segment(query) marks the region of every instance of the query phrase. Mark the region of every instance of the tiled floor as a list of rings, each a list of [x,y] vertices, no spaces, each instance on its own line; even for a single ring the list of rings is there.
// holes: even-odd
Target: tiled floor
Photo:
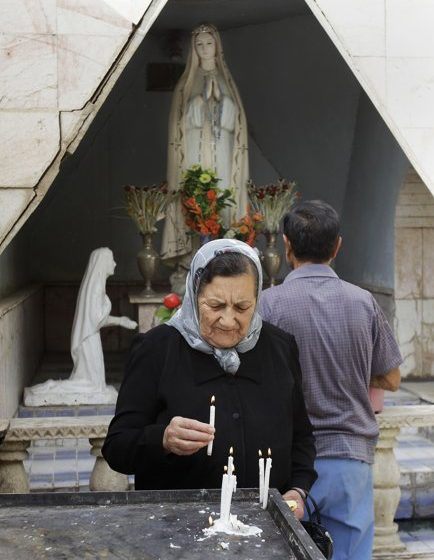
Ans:
[[[434,559],[434,521],[419,522],[410,522],[400,523],[400,529],[399,533],[401,540],[406,546],[408,551],[413,553],[422,552],[427,553],[432,552],[433,554],[432,558]]]

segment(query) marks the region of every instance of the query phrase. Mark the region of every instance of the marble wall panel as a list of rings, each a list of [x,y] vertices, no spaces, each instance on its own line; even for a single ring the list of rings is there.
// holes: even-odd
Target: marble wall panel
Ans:
[[[1,0],[0,33],[15,33],[20,35],[29,33],[46,34],[52,34],[56,33],[57,22],[56,11],[56,0],[17,0]]]
[[[430,228],[424,228],[423,231],[423,294],[424,298],[434,298],[434,225]]]
[[[418,170],[423,180],[431,192],[434,194],[434,159],[432,156],[434,152],[434,128],[421,128],[407,127],[403,129],[403,131],[406,141],[414,157],[413,163],[420,163]],[[430,68],[434,68],[433,62]]]
[[[422,298],[422,229],[418,228],[397,228],[395,232],[395,296],[397,299]]]
[[[427,299],[423,300],[422,323],[422,330],[423,368],[423,376],[434,376],[434,299]]]
[[[0,314],[0,390],[0,417],[12,417],[15,413],[22,396],[23,388],[30,383],[41,361],[43,350],[43,317],[42,308],[43,302],[42,289],[33,292],[13,306],[4,314]]]
[[[59,109],[64,111],[81,109],[89,100],[102,79],[119,53],[128,35],[128,33],[116,35],[106,36],[94,36],[73,34],[67,35],[58,35],[58,61],[59,65],[58,78],[58,97]]]
[[[88,0],[57,0],[57,22],[59,34],[100,35],[114,35],[123,34],[132,30],[132,23],[118,11],[104,1],[101,0],[89,2]]]
[[[2,70],[2,78],[0,82],[0,109],[57,109],[57,65],[56,38],[51,35],[34,34],[17,36],[12,34],[0,34],[0,66]]]
[[[13,189],[0,189],[0,239],[3,239],[13,225],[16,219],[16,217],[21,215],[34,195],[33,189],[19,189],[15,188]]]
[[[79,112],[60,112],[60,120],[61,140],[62,144],[66,142],[67,143],[73,139],[75,129],[79,122],[83,120],[83,115]]]
[[[395,311],[395,333],[404,362],[401,366],[401,372],[404,377],[411,375],[421,375],[420,368],[422,361],[422,301],[413,299],[411,300],[397,300]]]
[[[2,148],[0,152],[0,187],[31,187],[35,185],[58,152],[59,146],[59,124],[57,111],[36,111],[32,112],[2,111],[0,121],[0,136],[2,143]]]
[[[430,0],[417,0],[416,4],[414,0],[385,0],[386,14],[386,45],[387,55],[391,57],[434,57],[434,44],[432,30],[432,23],[434,20],[434,3]]]
[[[407,57],[397,58],[389,58],[387,60],[386,76],[387,82],[387,96],[388,108],[398,126],[402,128],[410,127],[421,128],[434,128],[434,57],[428,58],[411,58]]]
[[[353,0],[350,2],[342,2],[342,0],[321,0],[317,2],[331,24],[334,30],[346,46],[352,56],[385,56],[385,13],[384,0]]]
[[[137,24],[143,15],[151,4],[152,0],[140,0],[140,3],[136,0],[104,0],[104,3],[108,5],[115,11],[121,15],[122,17],[135,24]],[[160,6],[154,6],[154,10],[161,10],[163,6],[168,0],[163,0]]]
[[[386,100],[386,57],[354,57],[354,61],[356,66],[369,83],[376,95],[380,103],[384,104]]]

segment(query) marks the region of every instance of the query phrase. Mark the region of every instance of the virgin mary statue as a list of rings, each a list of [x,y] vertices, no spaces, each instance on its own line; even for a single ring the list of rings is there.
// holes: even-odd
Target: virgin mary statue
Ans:
[[[248,151],[246,118],[238,90],[224,60],[221,40],[216,28],[211,25],[201,25],[191,33],[191,46],[185,70],[174,91],[169,120],[168,162],[167,177],[170,190],[179,190],[183,172],[192,165],[197,164],[204,169],[214,169],[220,179],[219,188],[233,188],[236,205],[226,208],[223,217],[224,226],[228,227],[236,220],[246,215],[248,201],[246,184],[248,179]],[[187,235],[187,229],[179,200],[172,204],[167,213],[163,234],[161,253],[162,259],[173,259],[191,252],[191,236]]]

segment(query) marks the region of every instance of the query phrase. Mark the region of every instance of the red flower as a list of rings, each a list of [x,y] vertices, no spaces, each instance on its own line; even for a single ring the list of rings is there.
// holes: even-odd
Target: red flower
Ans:
[[[215,201],[217,199],[217,195],[215,191],[211,189],[207,191],[207,197],[209,201]]]
[[[166,308],[170,309],[174,309],[180,305],[181,304],[181,300],[179,296],[175,293],[168,293],[163,300],[163,304]]]

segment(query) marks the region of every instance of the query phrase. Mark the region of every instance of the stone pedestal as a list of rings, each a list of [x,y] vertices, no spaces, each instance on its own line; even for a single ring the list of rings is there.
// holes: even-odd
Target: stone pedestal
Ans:
[[[27,450],[31,441],[5,441],[0,448],[0,493],[29,493],[29,485],[27,475],[24,467],[23,462],[28,456]]]
[[[95,490],[103,490],[120,489],[119,482],[112,486],[110,481],[120,477],[127,480],[127,476],[114,473],[113,479],[104,473],[104,469],[111,470],[101,464],[105,462],[101,454],[101,448],[112,416],[95,416],[91,417],[58,417],[36,418],[11,418],[4,440],[0,446],[0,493],[29,493],[28,479],[23,463],[27,456],[27,450],[31,441],[40,440],[50,440],[70,438],[88,438],[94,448],[91,452],[98,457],[96,463],[91,479]],[[123,484],[122,489],[127,488]]]
[[[400,489],[399,485],[400,475],[399,467],[394,454],[394,448],[396,443],[396,439],[400,431],[399,427],[394,428],[381,428],[380,437],[376,448],[375,461],[373,472],[374,478],[374,500],[375,522],[375,531],[374,550],[377,552],[386,551],[390,553],[395,552],[401,552],[405,550],[405,546],[400,540],[398,533],[398,525],[394,522],[394,518],[400,499]]]
[[[163,302],[166,293],[156,294],[155,296],[147,297],[142,296],[140,291],[134,291],[129,294],[129,302],[138,305],[138,316],[139,332],[146,332],[152,328],[154,320],[154,316],[157,309]]]
[[[402,427],[421,427],[434,425],[434,405],[415,405],[399,407],[389,407],[376,416],[380,430],[380,435],[376,448],[374,470],[373,468],[374,481],[375,533],[373,559],[385,559],[396,558],[405,559],[414,557],[406,553],[406,547],[400,540],[398,533],[398,526],[394,522],[394,518],[400,498],[400,489],[399,485],[400,475],[399,467],[394,454],[394,448],[396,444],[396,439]]]
[[[111,469],[103,457],[101,451],[105,438],[90,438],[89,441],[92,447],[90,453],[96,457],[95,464],[90,477],[89,485],[90,491],[124,491],[128,490],[129,486],[128,476],[114,471]]]

